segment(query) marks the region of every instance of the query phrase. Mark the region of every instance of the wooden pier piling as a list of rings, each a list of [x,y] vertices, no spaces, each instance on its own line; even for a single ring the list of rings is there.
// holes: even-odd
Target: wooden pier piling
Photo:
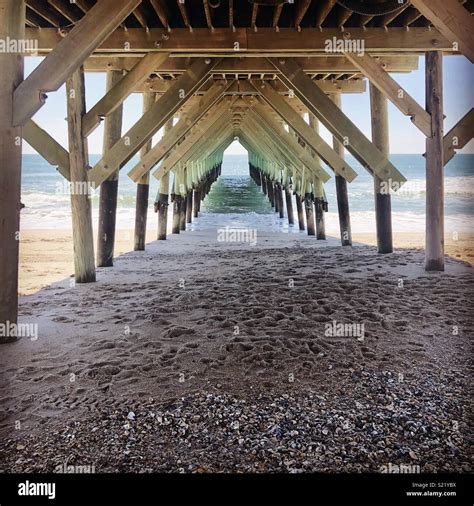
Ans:
[[[378,176],[374,174],[375,211],[376,219],[376,226],[378,253],[393,253],[391,205],[391,199],[390,190],[387,183],[382,181]],[[380,90],[371,83],[370,88],[371,113],[372,129],[372,137],[373,143],[385,157],[389,157],[389,136],[387,100]]]
[[[426,138],[426,231],[425,270],[430,271],[444,271],[444,155],[443,140],[444,134],[443,121],[444,117],[443,110],[443,56],[441,51],[426,52],[425,60],[426,84],[426,110],[431,116],[432,136]]]
[[[97,249],[97,267],[113,267],[113,262],[116,225],[116,217],[119,175],[119,166],[117,170],[100,185],[99,208],[98,234]],[[104,123],[103,146],[103,153],[107,152],[122,136],[122,128],[123,106],[122,104],[106,117]],[[115,70],[108,70],[106,88],[108,92],[123,78],[123,72]]]
[[[149,194],[149,173],[142,176],[137,185],[136,202],[135,227],[134,248],[135,251],[141,251],[145,250],[146,234],[147,217]],[[152,108],[155,103],[155,94],[150,92],[143,93],[143,114],[145,114]],[[152,149],[152,140],[150,139],[143,147],[140,151],[140,157],[143,158]]]
[[[89,191],[87,171],[88,161],[87,139],[83,136],[82,122],[86,111],[84,75],[83,67],[73,73],[66,83],[68,128],[71,195],[71,206],[74,254],[75,277],[76,283],[87,283],[96,281],[91,205]]]
[[[13,97],[15,88],[23,81],[23,56],[6,52],[1,52],[0,58],[0,211],[0,324],[4,325],[8,323],[17,324],[17,316],[19,256],[21,193],[22,137],[21,128],[14,126],[13,115]],[[0,39],[22,40],[25,36],[25,4],[23,0],[0,0],[0,16],[4,17],[0,22]],[[4,336],[0,338],[1,343],[14,341],[17,336]]]
[[[336,195],[338,210],[339,225],[341,238],[341,242],[342,246],[352,246],[352,238],[350,218],[350,213],[348,195],[347,182],[345,178],[337,174],[335,176]],[[336,136],[333,136],[333,148],[338,155],[343,159],[345,153],[344,146],[337,138]],[[335,104],[340,108],[342,108],[342,95],[340,92],[331,94],[330,96]]]

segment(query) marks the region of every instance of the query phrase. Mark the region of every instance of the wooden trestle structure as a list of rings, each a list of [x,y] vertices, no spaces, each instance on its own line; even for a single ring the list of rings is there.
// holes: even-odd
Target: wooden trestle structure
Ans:
[[[0,323],[17,321],[18,254],[19,248],[22,138],[28,142],[71,183],[100,185],[100,215],[97,259],[94,258],[90,195],[71,195],[76,282],[94,282],[96,266],[112,266],[119,170],[139,152],[141,158],[128,174],[137,184],[135,250],[144,249],[150,173],[161,181],[156,207],[159,220],[158,239],[165,239],[168,208],[172,203],[175,216],[172,232],[179,233],[199,212],[201,202],[220,173],[224,150],[236,137],[248,151],[251,176],[283,217],[285,199],[289,223],[295,222],[291,197],[295,193],[298,226],[324,240],[325,185],[335,176],[342,246],[352,245],[347,185],[358,175],[343,157],[346,148],[373,177],[379,252],[393,251],[389,187],[396,191],[406,179],[389,160],[387,99],[406,115],[426,136],[427,199],[426,226],[426,270],[444,270],[443,220],[443,168],[446,162],[473,137],[472,109],[445,137],[443,133],[442,69],[443,54],[462,54],[474,62],[473,1],[441,0],[74,0],[0,0],[0,38],[4,48],[32,40],[45,60],[24,80],[22,54],[8,49],[0,53]],[[69,150],[62,148],[53,137],[34,122],[34,115],[47,101],[47,95],[67,83]],[[341,94],[365,92],[367,81],[371,87],[372,143],[342,111]],[[390,74],[417,70],[419,55],[426,56],[426,107],[417,103]],[[84,72],[107,72],[106,95],[87,112],[84,97]],[[122,104],[130,93],[143,92],[143,115],[127,133],[122,133]],[[93,166],[89,165],[87,138],[105,120],[103,157]],[[326,143],[317,131],[322,123],[334,136],[333,146]],[[155,146],[150,139],[164,126],[166,132]]]

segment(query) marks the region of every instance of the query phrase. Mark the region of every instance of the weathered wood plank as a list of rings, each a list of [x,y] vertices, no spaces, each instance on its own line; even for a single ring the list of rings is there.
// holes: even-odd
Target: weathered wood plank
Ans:
[[[50,164],[57,167],[62,176],[68,180],[70,179],[69,158],[69,152],[64,148],[49,134],[32,120],[29,120],[23,128],[23,139],[39,153]]]
[[[360,68],[361,72],[405,115],[410,117],[411,121],[427,136],[431,136],[431,119],[429,114],[415,101],[388,73],[377,61],[366,52],[362,54],[358,54],[347,52],[345,55],[347,59]]]
[[[71,192],[71,207],[74,253],[75,279],[77,283],[87,283],[96,281],[91,206],[89,191],[87,184],[87,174],[88,158],[87,141],[82,134],[82,120],[85,113],[85,103],[84,72],[80,69],[75,71],[66,83],[69,145]]]
[[[132,69],[109,90],[106,92],[105,96],[94,105],[86,115],[84,119],[84,135],[89,136],[100,124],[102,120],[110,114],[123,103],[128,96],[133,92],[149,77],[152,72],[168,59],[167,53],[150,53],[140,59]]]
[[[433,24],[440,33],[448,40],[463,54],[474,64],[474,19],[458,0],[412,0],[411,2],[414,7]]]
[[[426,271],[444,271],[444,166],[443,143],[443,76],[442,69],[443,57],[441,52],[428,52],[426,56],[426,109],[431,115],[433,136],[426,139],[426,232],[425,267]]]
[[[23,56],[7,52],[0,52],[0,215],[0,324],[17,324],[18,306],[19,231],[20,227],[21,195],[22,139],[21,128],[14,128],[13,112],[13,99],[14,89],[23,80]],[[15,40],[20,40],[24,38],[25,17],[25,5],[23,0],[0,0],[0,39],[5,40],[9,38]],[[0,337],[0,343],[15,341],[16,335]]]
[[[393,248],[392,228],[391,205],[391,198],[389,186],[380,178],[374,173],[375,212],[378,253],[393,253]],[[371,113],[372,138],[374,145],[385,157],[389,158],[389,127],[387,101],[383,94],[378,88],[371,84],[370,89]]]
[[[89,180],[97,185],[109,176],[116,166],[124,164],[132,158],[138,151],[178,110],[206,80],[209,72],[217,62],[217,60],[203,60],[195,63],[191,66],[187,73],[182,75],[173,85],[154,105],[125,135],[122,139],[115,144],[89,172]]]
[[[233,31],[226,28],[215,28],[212,32],[207,28],[194,28],[192,32],[186,29],[175,28],[166,44],[166,49],[157,49],[156,42],[162,40],[163,29],[150,29],[148,33],[141,29],[116,30],[98,47],[98,51],[104,53],[124,53],[125,43],[130,49],[129,53],[142,53],[150,51],[163,50],[174,53],[195,52],[201,56],[205,54],[226,53],[235,57],[238,50],[239,56],[254,55],[261,53],[316,52],[327,53],[327,40],[341,38],[341,30],[336,28],[326,28],[322,30],[315,28],[306,28],[299,32],[291,28],[280,28],[276,38],[274,28],[260,28],[256,32],[248,28],[237,28]],[[424,27],[411,27],[409,31],[404,28],[371,28],[367,30],[360,28],[350,28],[352,39],[364,40],[366,50],[372,54],[383,53],[395,53],[429,51],[437,48],[448,53],[456,53],[450,41],[437,30]],[[27,28],[27,38],[38,40],[39,50],[42,54],[51,51],[62,39],[55,29],[41,28],[43,29]]]
[[[210,108],[220,100],[226,90],[230,87],[232,83],[225,83],[213,84],[203,97],[193,97],[193,105],[188,112],[182,115],[176,125],[168,130],[159,142],[129,171],[128,176],[135,181],[147,173],[158,163],[163,159],[183,136],[207,113]]]
[[[68,35],[58,43],[54,51],[43,60],[38,66],[17,88],[14,95],[14,124],[22,127],[44,104],[46,99],[45,93],[57,90],[75,70],[79,68],[87,57],[91,55],[96,48],[101,45],[119,24],[140,4],[141,0],[116,0],[112,2],[97,2],[87,14],[79,21]]]
[[[261,81],[257,82],[252,81],[252,83],[266,101],[292,128],[296,130],[302,139],[330,166],[333,171],[347,179],[348,181],[352,181],[358,175],[347,162],[340,157],[334,151],[300,116],[270,85]]]
[[[381,180],[389,182],[394,189],[398,189],[407,180],[390,161],[357,127],[311,80],[300,68],[297,64],[288,59],[284,60],[274,58],[269,60],[282,72],[281,78],[289,88],[293,89],[295,94],[324,125],[330,132],[340,140],[356,159],[372,173],[377,175]]]
[[[446,165],[454,156],[457,150],[462,149],[474,136],[474,108],[471,109],[444,137],[443,141],[444,165]]]

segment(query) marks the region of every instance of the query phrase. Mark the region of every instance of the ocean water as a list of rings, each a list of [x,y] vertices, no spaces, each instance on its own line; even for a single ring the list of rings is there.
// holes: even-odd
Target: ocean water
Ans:
[[[214,185],[202,208],[203,214],[193,225],[194,229],[209,227],[242,226],[299,233],[297,227],[288,227],[286,219],[280,220],[272,210],[267,199],[249,176],[247,155],[225,155],[221,176]],[[22,178],[22,200],[26,207],[22,212],[22,228],[43,228],[58,229],[71,228],[70,199],[66,182],[55,168],[38,155],[24,155]],[[420,155],[392,155],[391,160],[409,181],[392,197],[393,231],[419,232],[425,229],[425,159]],[[445,212],[447,233],[473,231],[474,203],[474,155],[457,154],[445,168]],[[358,174],[357,178],[348,185],[351,219],[353,232],[375,232],[373,186],[372,178],[356,160],[347,155],[347,160]],[[132,229],[134,224],[136,186],[126,174],[135,161],[133,159],[121,172],[117,218],[117,229]],[[326,215],[326,227],[329,234],[338,234],[337,210],[334,177],[325,186],[330,211]],[[159,188],[158,181],[151,176],[150,191],[150,205],[148,215],[148,227],[156,227],[156,215],[153,211],[153,203]],[[94,225],[97,221],[99,190],[92,195]],[[91,165],[99,159],[99,155],[91,155]]]

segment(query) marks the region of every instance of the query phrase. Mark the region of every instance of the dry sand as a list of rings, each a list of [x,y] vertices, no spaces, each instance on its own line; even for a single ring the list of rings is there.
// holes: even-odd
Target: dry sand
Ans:
[[[473,275],[471,265],[448,256],[445,273],[426,273],[423,269],[423,251],[399,249],[392,255],[378,255],[373,246],[340,247],[336,238],[321,243],[305,235],[259,233],[257,246],[216,242],[216,231],[187,232],[147,246],[147,252],[130,252],[117,257],[114,268],[98,269],[98,283],[70,287],[71,255],[68,234],[57,232],[27,232],[23,234],[21,292],[35,294],[20,298],[20,322],[38,324],[39,338],[33,341],[26,338],[2,348],[0,388],[3,470],[50,470],[67,460],[95,464],[99,470],[255,470],[322,470],[333,471],[378,469],[388,463],[415,463],[425,470],[468,470],[468,388]],[[268,431],[262,420],[275,424],[272,409],[289,402],[296,430],[281,429],[282,435],[263,443],[254,439]],[[364,325],[364,338],[327,335],[326,324],[333,322]],[[472,262],[472,240],[465,238],[447,246],[447,252]],[[217,414],[222,404],[235,408],[222,431],[201,409]],[[156,426],[155,410],[183,413],[165,428]],[[420,236],[396,236],[396,246],[421,247]],[[130,248],[130,240],[119,234],[118,253]],[[313,442],[291,446],[302,435]],[[264,402],[263,414],[253,421],[257,407]],[[264,444],[264,453],[245,446]],[[315,444],[325,448],[315,461]],[[342,422],[344,412],[351,421],[346,427]],[[242,434],[234,441],[226,431]],[[62,280],[38,291],[40,285]],[[271,450],[279,454],[268,461]]]
[[[74,271],[72,243],[72,233],[69,229],[62,230],[26,230],[22,232],[22,239],[20,247],[20,270],[19,291],[21,295],[27,295],[71,275]],[[460,234],[456,241],[452,236],[446,236],[446,255],[455,258],[474,264],[474,236],[470,235]],[[424,234],[398,232],[394,234],[394,243],[396,248],[405,248],[421,250],[424,248]],[[133,230],[118,230],[117,235],[115,254],[118,256],[133,249]],[[354,234],[354,242],[369,245],[376,245],[376,239],[375,234],[365,233]],[[155,240],[156,231],[148,231],[146,241],[151,242]],[[280,234],[276,245],[284,236]]]

